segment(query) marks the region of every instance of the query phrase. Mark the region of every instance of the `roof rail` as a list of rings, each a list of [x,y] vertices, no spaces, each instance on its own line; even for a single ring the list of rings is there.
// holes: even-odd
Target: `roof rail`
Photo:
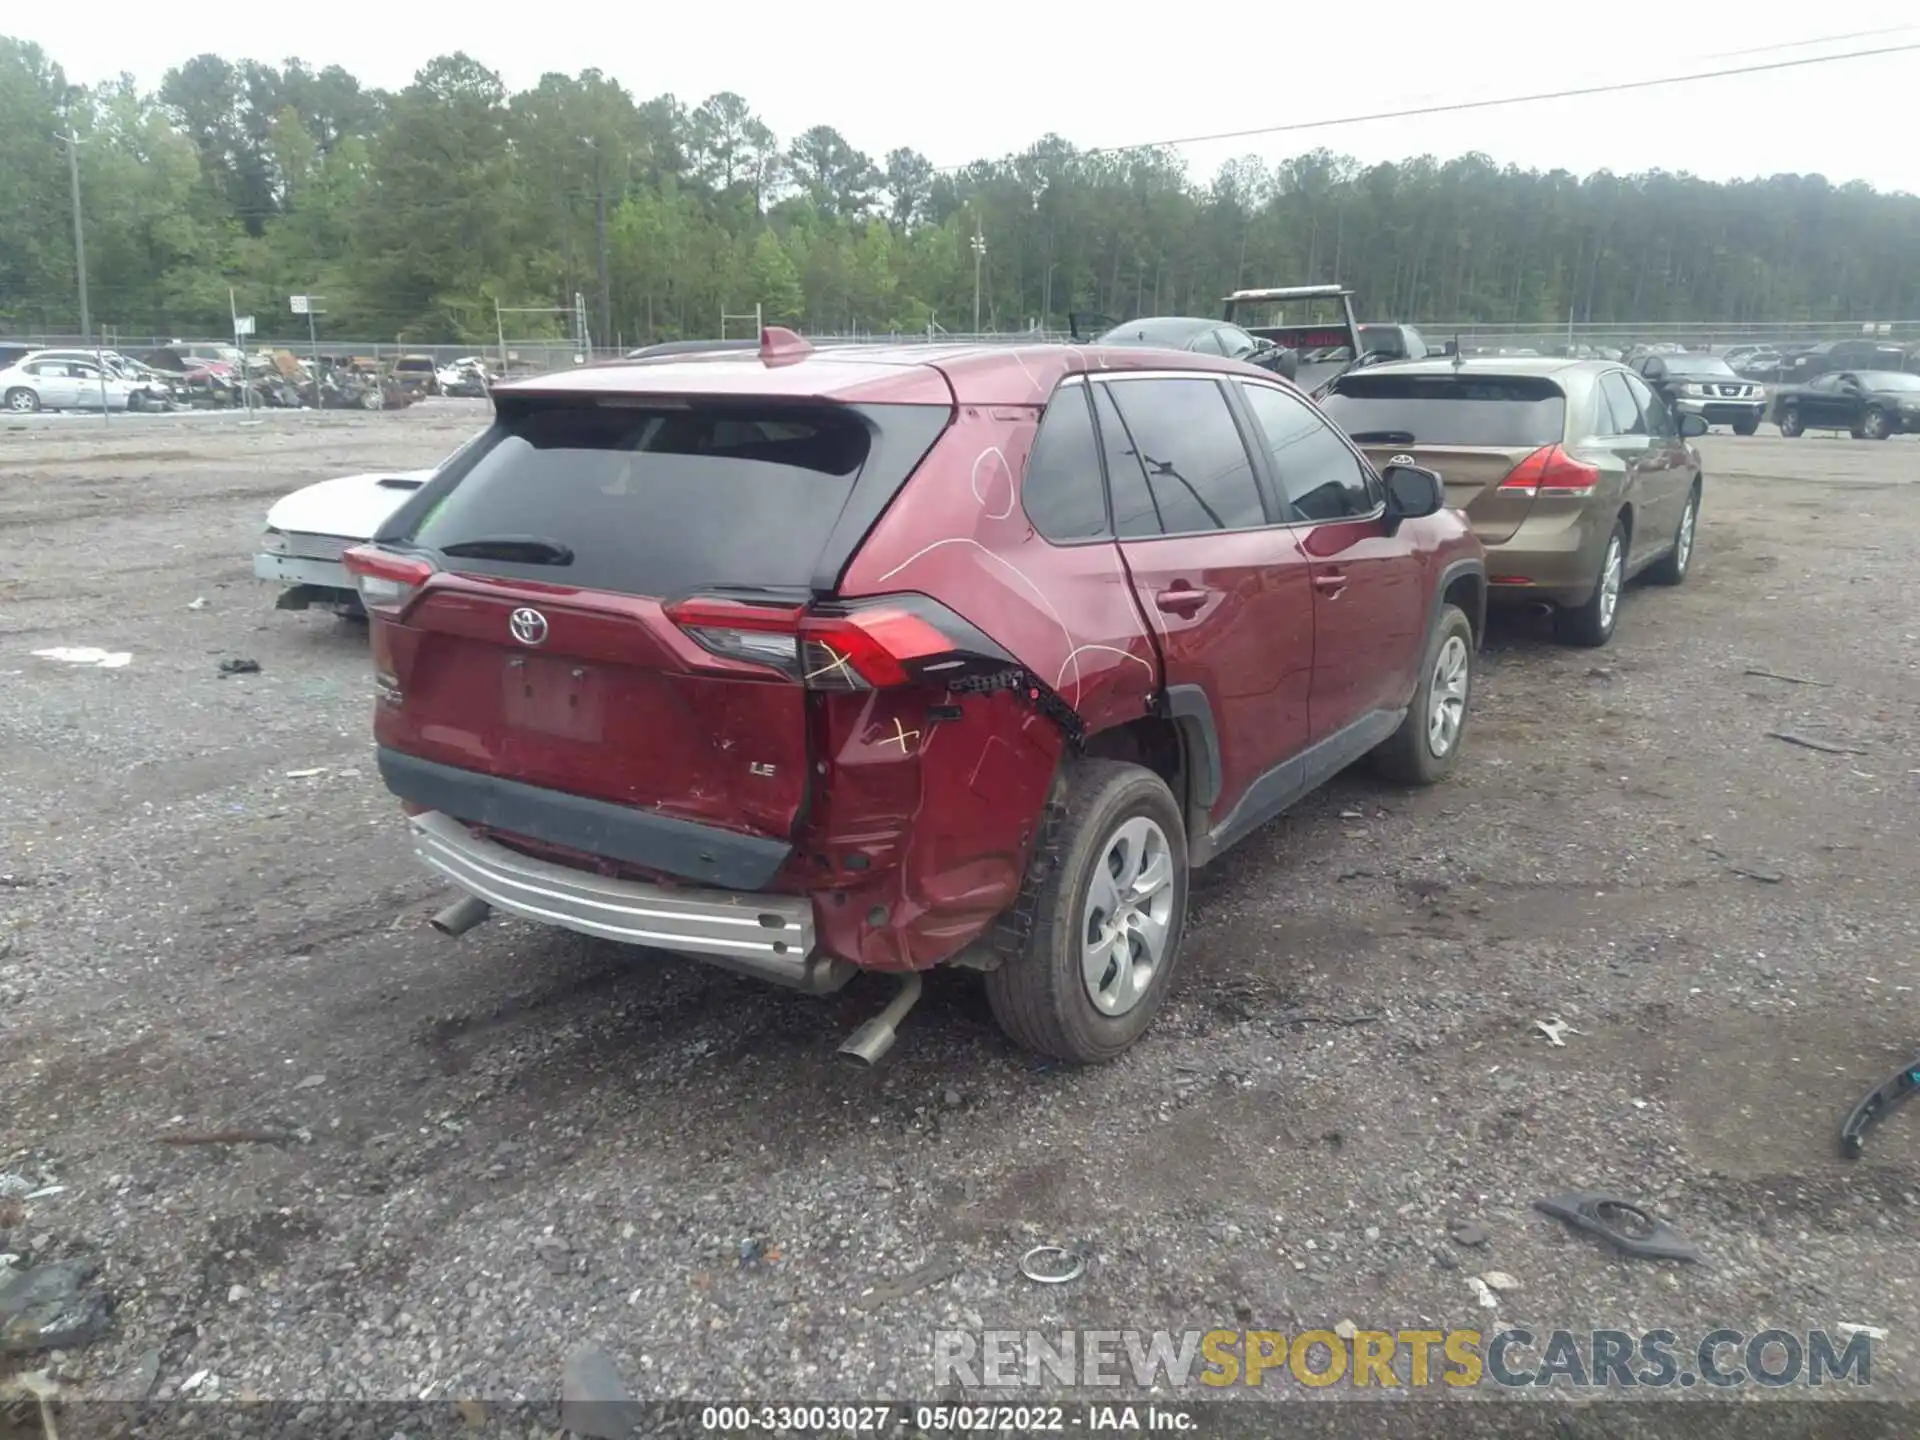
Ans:
[[[1223,302],[1322,298],[1345,296],[1354,293],[1339,283],[1326,284],[1238,290],[1225,297]]]

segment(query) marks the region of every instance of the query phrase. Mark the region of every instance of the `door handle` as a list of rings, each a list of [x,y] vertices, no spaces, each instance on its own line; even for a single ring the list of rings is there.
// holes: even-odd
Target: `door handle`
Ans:
[[[1164,612],[1190,617],[1199,611],[1206,603],[1208,596],[1206,591],[1182,585],[1157,592],[1154,598],[1157,608]]]
[[[1323,572],[1314,574],[1313,583],[1316,588],[1331,595],[1338,593],[1348,586],[1348,578],[1344,572]]]

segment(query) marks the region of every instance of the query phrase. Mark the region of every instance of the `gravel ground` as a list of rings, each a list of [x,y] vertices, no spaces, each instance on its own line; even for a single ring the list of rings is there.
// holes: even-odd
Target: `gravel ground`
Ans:
[[[1496,624],[1461,767],[1450,784],[1412,796],[1348,775],[1200,876],[1178,992],[1152,1034],[1122,1062],[1090,1073],[1040,1067],[1001,1040],[972,978],[940,973],[880,1070],[842,1069],[832,1047],[886,996],[867,981],[826,1002],[791,996],[682,962],[503,921],[451,943],[424,926],[445,894],[417,868],[371,762],[364,632],[326,617],[278,613],[248,563],[267,503],[301,484],[354,469],[432,463],[480,424],[480,406],[436,401],[396,414],[30,424],[0,434],[0,1170],[64,1190],[13,1206],[11,1247],[36,1259],[97,1255],[117,1305],[105,1337],[54,1362],[80,1392],[109,1392],[158,1351],[157,1391],[315,1399],[554,1396],[569,1352],[595,1341],[642,1395],[775,1399],[930,1394],[935,1328],[1441,1326],[1883,1327],[1875,1390],[1911,1396],[1920,1362],[1920,1114],[1895,1118],[1849,1166],[1833,1143],[1844,1110],[1914,1051],[1920,770],[1920,492],[1915,441],[1709,437],[1700,555],[1684,589],[1635,588],[1608,651],[1560,650],[1531,618]],[[1620,1259],[1529,1208],[1536,1196],[1586,1185],[1652,1204],[1711,1257],[1691,1268]],[[1087,1247],[1087,1276],[1059,1288],[1021,1280],[1016,1258],[1041,1241]],[[856,1303],[868,1287],[940,1260],[954,1278],[870,1309]],[[161,1145],[159,1136],[291,1126],[293,1144]],[[61,665],[30,655],[52,645],[130,652],[121,669]],[[1484,1310],[1467,1278],[1492,1269],[1519,1281]],[[1831,755],[1768,738],[1786,730],[1864,753]],[[219,661],[243,656],[261,673],[220,678]],[[1559,1048],[1535,1024],[1569,1023]]]

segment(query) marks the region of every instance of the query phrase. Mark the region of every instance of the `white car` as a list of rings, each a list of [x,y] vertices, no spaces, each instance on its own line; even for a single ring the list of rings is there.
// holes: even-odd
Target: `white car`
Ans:
[[[475,443],[471,440],[438,465],[421,470],[379,472],[335,478],[311,484],[281,499],[269,511],[260,550],[253,559],[256,578],[284,587],[275,608],[292,610],[323,609],[348,618],[364,617],[355,584],[342,565],[341,557],[348,548],[371,540],[384,522],[442,467]]]
[[[92,409],[128,410],[136,389],[144,389],[104,370],[100,364],[91,361],[51,358],[33,355],[7,370],[0,370],[0,405],[12,413],[30,413],[42,410]]]
[[[256,578],[284,586],[275,608],[295,610],[315,608],[354,618],[364,615],[354,583],[340,562],[345,550],[370,540],[387,518],[436,472],[431,469],[352,475],[318,482],[284,497],[269,510],[261,551],[253,558]]]

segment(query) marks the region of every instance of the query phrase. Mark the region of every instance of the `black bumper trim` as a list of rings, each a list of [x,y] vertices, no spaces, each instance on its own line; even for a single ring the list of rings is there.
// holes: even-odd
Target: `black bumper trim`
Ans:
[[[730,831],[433,762],[382,747],[378,751],[379,771],[388,789],[402,799],[466,821],[589,854],[622,861],[708,885],[735,890],[760,890],[770,883],[792,852],[790,843]]]

